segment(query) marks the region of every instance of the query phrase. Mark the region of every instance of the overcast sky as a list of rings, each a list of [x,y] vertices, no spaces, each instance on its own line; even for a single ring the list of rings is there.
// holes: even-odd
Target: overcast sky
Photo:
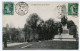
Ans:
[[[60,19],[58,19],[59,13],[58,15],[59,10],[57,8],[58,5],[62,5],[65,4],[67,9],[68,5],[67,7],[68,3],[62,2],[50,2],[52,3],[48,2],[25,2],[29,5],[28,12],[26,15],[22,16],[18,15],[15,11],[15,4],[18,2],[15,2],[14,5],[14,15],[3,15],[3,26],[7,26],[5,25],[8,24],[12,26],[17,28],[18,27],[23,28],[25,23],[26,23],[26,20],[30,14],[35,13],[37,13],[41,19],[45,20],[44,21],[49,19],[50,18],[51,18],[57,21],[60,21]],[[67,14],[67,16],[69,20],[73,20],[76,24],[77,25],[78,25],[78,21],[78,16],[69,16]],[[77,17],[76,19],[75,17],[76,17]]]

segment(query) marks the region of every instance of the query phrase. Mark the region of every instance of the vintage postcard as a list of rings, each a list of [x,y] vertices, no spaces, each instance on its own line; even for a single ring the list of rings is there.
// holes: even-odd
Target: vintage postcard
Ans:
[[[47,49],[52,50],[60,50],[58,49],[65,50],[63,49],[68,50],[66,49],[74,50],[78,50],[79,46],[78,48],[79,42],[78,44],[79,40],[79,2],[75,2],[69,1],[63,2],[65,1],[61,2],[56,1],[51,2],[43,1],[44,2],[40,1],[30,1],[32,2],[28,1],[29,2],[25,1],[20,1],[15,2],[17,1],[12,2],[8,1],[4,1],[6,2],[2,2],[2,46],[3,50],[49,50]]]

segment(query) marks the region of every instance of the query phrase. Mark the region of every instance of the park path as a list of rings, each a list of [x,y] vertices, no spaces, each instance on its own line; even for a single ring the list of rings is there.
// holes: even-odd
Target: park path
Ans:
[[[27,43],[29,42],[23,42],[21,43],[17,42],[15,43],[7,43],[7,46],[10,47],[23,44]],[[4,46],[3,45],[3,47],[4,47]]]

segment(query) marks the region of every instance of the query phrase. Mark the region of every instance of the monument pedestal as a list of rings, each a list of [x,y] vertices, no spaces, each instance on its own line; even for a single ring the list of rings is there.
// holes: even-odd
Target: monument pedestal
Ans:
[[[72,39],[52,39],[55,41],[78,41],[74,38]]]
[[[62,34],[60,35],[55,35],[54,39],[52,40],[64,41],[76,41],[76,39],[72,37],[74,36],[72,35],[66,34]]]
[[[69,30],[67,29],[67,25],[63,26],[62,25],[63,31],[60,36],[59,34],[57,35],[55,35],[53,40],[66,41],[76,41],[76,39],[72,36],[74,35],[69,35]]]
[[[61,38],[62,38],[66,39],[67,37],[67,39],[72,38],[73,38],[73,35],[66,34],[62,34],[60,35],[55,35],[54,39],[55,38],[58,38],[56,39]]]

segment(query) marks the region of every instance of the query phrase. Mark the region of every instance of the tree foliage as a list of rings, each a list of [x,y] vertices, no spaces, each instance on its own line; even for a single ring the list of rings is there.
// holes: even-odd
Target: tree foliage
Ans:
[[[67,22],[67,27],[69,30],[69,34],[73,35],[75,39],[76,37],[77,31],[77,27],[73,21],[71,20]]]
[[[29,36],[28,39],[29,37],[28,42],[30,40],[31,41],[36,40],[37,32],[38,31],[37,28],[37,23],[38,23],[40,19],[38,15],[35,13],[34,13],[30,15],[26,22],[25,26],[24,27],[24,31],[26,36]]]

